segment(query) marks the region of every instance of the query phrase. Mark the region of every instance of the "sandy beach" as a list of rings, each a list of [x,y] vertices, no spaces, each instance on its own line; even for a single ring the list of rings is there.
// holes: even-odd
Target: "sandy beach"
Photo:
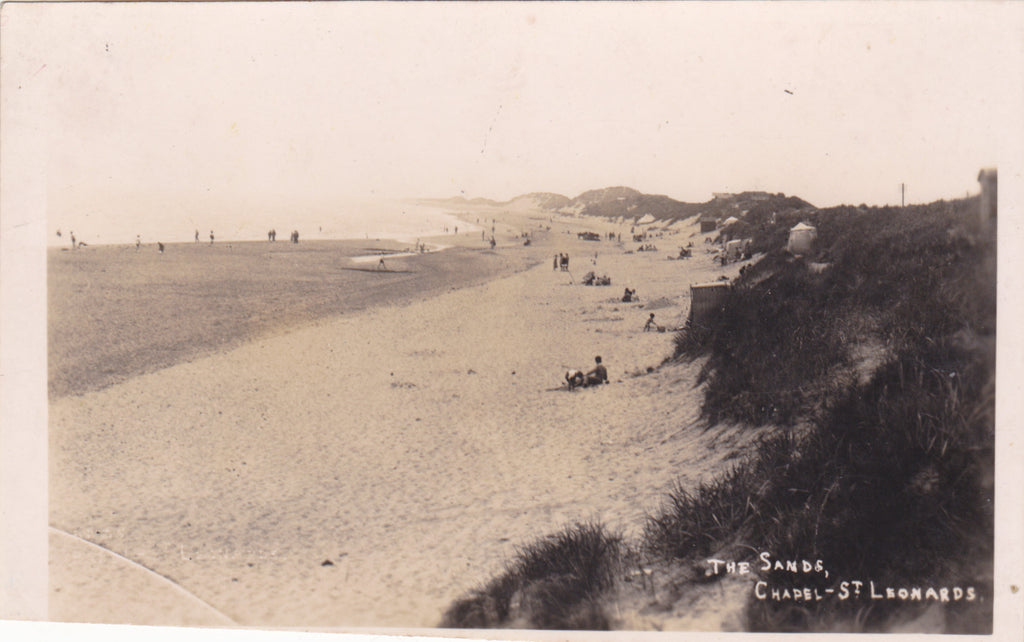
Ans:
[[[550,219],[535,212],[495,212],[498,242],[493,261],[452,262],[426,285],[381,291],[358,306],[306,309],[299,320],[276,316],[261,326],[207,344],[158,368],[141,368],[73,391],[54,394],[51,374],[50,433],[51,619],[67,621],[280,627],[435,627],[451,601],[493,576],[520,545],[577,520],[597,520],[631,538],[675,481],[690,485],[716,474],[747,449],[757,433],[699,424],[698,364],[661,364],[672,351],[672,332],[641,332],[650,311],[666,327],[682,326],[689,309],[689,285],[734,275],[740,265],[715,266],[691,224],[651,241],[660,251],[635,253],[638,243],[579,240],[576,231],[620,229],[607,222]],[[453,249],[426,256],[389,257],[388,266],[397,271],[482,251],[478,234],[454,237]],[[569,393],[561,377],[568,368],[591,368],[595,354],[604,357],[611,384]],[[612,277],[611,287],[586,287],[579,280],[587,270]],[[572,255],[571,274],[551,269],[558,251]],[[693,259],[669,261],[690,240],[696,246]],[[636,288],[640,302],[621,303],[623,288]],[[529,247],[515,235],[530,230]]]

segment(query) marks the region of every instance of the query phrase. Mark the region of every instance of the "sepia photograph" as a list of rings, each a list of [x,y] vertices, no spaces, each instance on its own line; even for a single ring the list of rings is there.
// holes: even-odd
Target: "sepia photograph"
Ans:
[[[1024,625],[1021,486],[1019,277],[1016,272],[1024,133],[1024,6],[1015,3],[517,2],[5,2],[0,9],[0,305],[0,429],[2,436],[2,620],[55,625],[146,625],[178,636],[197,629],[540,640],[620,635],[661,641],[698,633],[939,634],[1018,639]]]

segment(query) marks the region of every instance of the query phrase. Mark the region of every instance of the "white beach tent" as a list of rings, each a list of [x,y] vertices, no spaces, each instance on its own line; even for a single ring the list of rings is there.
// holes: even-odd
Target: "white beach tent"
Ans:
[[[725,220],[722,225],[727,226],[740,221],[739,220],[739,219],[733,216],[731,216]]]
[[[787,250],[793,254],[804,254],[810,252],[817,235],[817,228],[806,223],[802,222],[790,229]]]

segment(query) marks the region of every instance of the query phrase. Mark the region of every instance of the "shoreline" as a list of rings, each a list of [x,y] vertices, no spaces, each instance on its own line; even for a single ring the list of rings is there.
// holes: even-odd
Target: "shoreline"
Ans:
[[[257,242],[208,246],[184,243],[162,255],[125,246],[95,246],[82,251],[51,251],[48,255],[48,313],[49,399],[99,390],[135,376],[333,318],[373,308],[400,306],[520,271],[535,262],[528,254],[509,247],[499,252],[456,245],[425,253],[386,257],[392,270],[360,270],[359,256],[370,249],[363,240],[286,243]],[[405,244],[372,240],[375,249],[404,250]],[[125,308],[122,301],[135,300],[134,308]]]

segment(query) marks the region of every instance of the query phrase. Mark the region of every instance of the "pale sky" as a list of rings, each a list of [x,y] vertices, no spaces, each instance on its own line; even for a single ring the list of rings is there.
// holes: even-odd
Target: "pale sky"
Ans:
[[[553,191],[572,197],[588,189],[621,185],[690,202],[706,201],[713,191],[765,190],[798,195],[817,205],[899,203],[901,182],[911,203],[976,193],[976,171],[1005,157],[1001,124],[1020,116],[1023,11],[1003,3],[679,4],[568,3],[394,4],[359,3],[83,4],[3,6],[4,101],[32,100],[27,123],[37,128],[51,228],[86,210],[96,217],[192,217],[207,222],[228,212],[331,211],[340,203],[387,197],[481,196],[503,200],[528,191]],[[28,126],[9,118],[6,127]]]

